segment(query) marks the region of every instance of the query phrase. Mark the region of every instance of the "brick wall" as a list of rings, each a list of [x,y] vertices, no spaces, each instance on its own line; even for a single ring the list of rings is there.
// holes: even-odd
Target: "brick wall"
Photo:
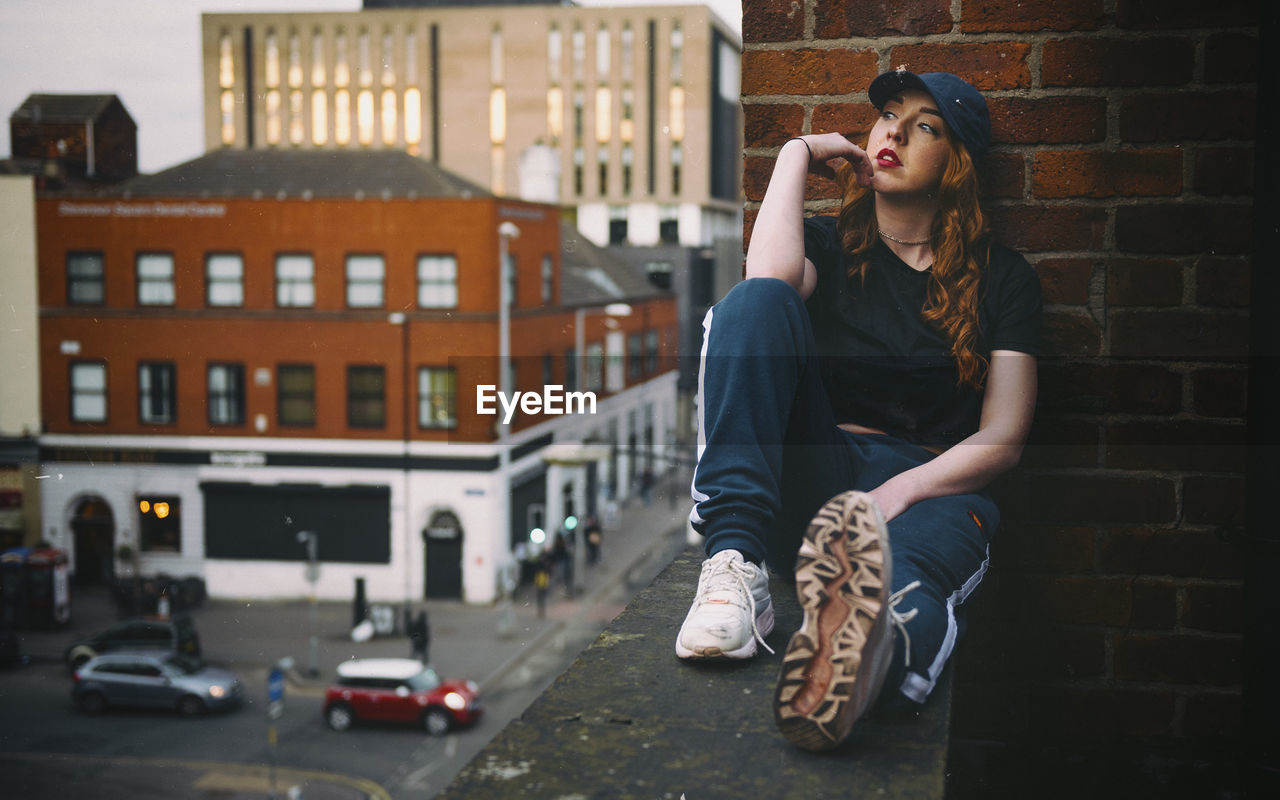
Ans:
[[[892,68],[957,71],[986,93],[993,114],[994,147],[984,168],[987,203],[998,239],[1023,251],[1036,267],[1044,289],[1046,345],[1037,422],[1023,467],[997,487],[1008,520],[993,553],[993,572],[960,655],[953,744],[954,796],[1046,796],[1131,790],[1142,796],[1211,796],[1235,785],[1232,760],[1241,717],[1242,565],[1238,539],[1244,523],[1245,405],[1259,3],[1252,0],[743,0],[746,234],[748,238],[779,145],[797,133],[840,131],[864,136],[874,118],[864,90],[877,73]],[[828,214],[838,206],[834,184],[811,178],[809,210]]]

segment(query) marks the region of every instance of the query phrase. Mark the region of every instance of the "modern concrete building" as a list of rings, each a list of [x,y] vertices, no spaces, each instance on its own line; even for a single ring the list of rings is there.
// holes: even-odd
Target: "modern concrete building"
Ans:
[[[110,575],[122,544],[136,552],[142,572],[202,576],[215,597],[280,597],[308,593],[299,534],[317,533],[322,566],[315,589],[321,597],[351,597],[354,579],[365,578],[370,600],[399,601],[428,596],[489,602],[532,527],[555,527],[562,515],[590,513],[610,496],[626,495],[645,458],[662,458],[675,422],[676,300],[563,225],[558,207],[500,197],[423,159],[395,150],[219,150],[107,191],[42,193],[36,201],[43,466],[50,475],[42,500],[47,539],[70,552],[78,577]],[[591,464],[568,469],[548,466],[547,447],[582,441],[601,443]],[[504,424],[496,391],[537,394]],[[598,403],[574,407],[568,392],[592,393]],[[543,387],[565,387],[558,399]]]
[[[402,150],[437,164],[499,196],[532,199],[566,207],[584,235],[596,244],[712,246],[718,239],[741,240],[739,37],[705,6],[580,7],[550,3],[445,5],[389,2],[390,7],[340,13],[204,14],[202,20],[206,150]]]

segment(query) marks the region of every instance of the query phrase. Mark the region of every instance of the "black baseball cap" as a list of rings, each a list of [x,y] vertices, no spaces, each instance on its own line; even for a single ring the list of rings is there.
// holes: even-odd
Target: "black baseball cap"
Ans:
[[[868,87],[868,96],[874,106],[880,109],[895,95],[907,89],[923,90],[932,96],[944,121],[950,130],[964,145],[974,160],[980,159],[988,148],[991,136],[990,116],[986,102],[981,93],[968,82],[953,74],[937,72],[917,74],[901,69],[880,74]]]

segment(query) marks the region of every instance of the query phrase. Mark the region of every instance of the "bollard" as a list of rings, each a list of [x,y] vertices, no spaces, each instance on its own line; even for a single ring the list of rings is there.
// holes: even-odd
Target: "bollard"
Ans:
[[[355,592],[353,606],[353,617],[352,628],[354,628],[366,619],[368,611],[366,598],[365,581],[364,577],[355,577]]]

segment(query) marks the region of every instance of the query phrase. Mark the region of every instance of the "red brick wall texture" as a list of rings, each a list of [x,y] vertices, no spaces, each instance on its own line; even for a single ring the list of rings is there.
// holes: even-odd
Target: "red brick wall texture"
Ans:
[[[1044,290],[1046,343],[1037,423],[1022,468],[998,487],[1007,514],[1004,535],[993,549],[993,574],[960,659],[954,736],[1000,747],[1154,741],[1176,747],[1228,741],[1240,720],[1242,564],[1233,539],[1244,523],[1245,403],[1259,1],[1238,0],[743,0],[742,82],[747,236],[780,144],[795,134],[840,131],[864,137],[874,118],[864,90],[877,73],[892,68],[959,73],[985,92],[993,115],[994,145],[984,169],[986,202],[998,239],[1021,250],[1037,268]],[[807,207],[817,214],[836,210],[835,185],[812,177]]]

